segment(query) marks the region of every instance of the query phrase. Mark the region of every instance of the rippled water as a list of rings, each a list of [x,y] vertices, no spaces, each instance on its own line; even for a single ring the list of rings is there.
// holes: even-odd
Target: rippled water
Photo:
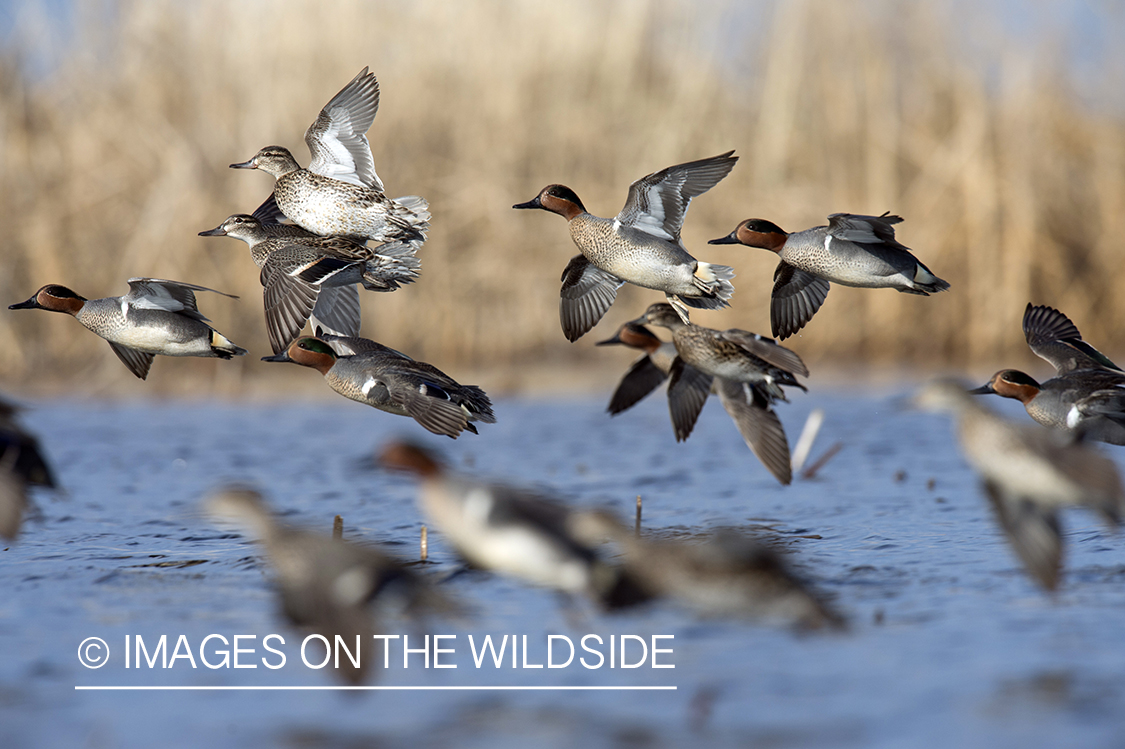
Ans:
[[[451,634],[455,669],[424,669],[420,654],[403,670],[399,647],[379,686],[677,686],[677,691],[76,692],[75,685],[333,686],[333,676],[300,663],[300,635],[282,623],[256,547],[200,515],[198,497],[230,479],[257,484],[289,522],[330,531],[334,514],[344,516],[346,538],[379,542],[416,558],[420,524],[410,481],[369,469],[369,455],[391,436],[427,437],[409,422],[341,401],[268,407],[218,403],[150,405],[47,402],[27,414],[68,490],[66,497],[39,496],[42,515],[0,559],[0,743],[4,746],[392,746],[746,746],[779,747],[1119,746],[1125,733],[1125,544],[1082,511],[1066,513],[1067,571],[1062,592],[1050,598],[1030,584],[999,535],[973,477],[955,451],[945,419],[897,410],[893,398],[843,391],[796,397],[781,413],[793,441],[813,406],[828,414],[813,459],[838,440],[845,447],[814,479],[781,488],[749,453],[718,403],[709,403],[691,440],[677,446],[659,396],[612,420],[600,400],[500,402],[497,423],[456,441],[431,438],[462,469],[550,489],[580,504],[614,504],[631,517],[636,495],[644,496],[644,527],[686,534],[728,525],[766,530],[791,550],[802,571],[850,617],[853,628],[844,635],[801,635],[779,627],[736,621],[703,621],[665,604],[614,616],[560,601],[557,596],[483,573],[458,574],[444,585],[476,610],[472,620],[416,625],[387,613],[381,630],[410,636],[414,648],[425,634]],[[547,635],[671,635],[673,669],[475,667],[466,639],[527,634],[529,664],[542,663]],[[261,664],[263,636],[283,635],[287,664],[279,670],[196,667],[181,657],[170,669],[124,668],[124,637],[185,639],[198,661],[205,636],[256,635],[245,662]],[[86,670],[75,657],[80,642],[93,635],[105,639],[111,655],[105,668]],[[440,575],[456,567],[435,533],[428,570]]]

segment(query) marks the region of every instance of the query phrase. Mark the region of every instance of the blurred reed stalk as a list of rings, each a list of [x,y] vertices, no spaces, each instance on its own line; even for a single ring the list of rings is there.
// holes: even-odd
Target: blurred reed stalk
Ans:
[[[622,361],[591,345],[661,295],[626,287],[601,327],[574,345],[565,342],[557,318],[558,277],[574,249],[559,218],[510,210],[552,181],[571,185],[596,215],[615,215],[632,180],[665,166],[735,148],[743,159],[728,179],[694,203],[683,234],[697,257],[735,266],[737,291],[731,311],[697,314],[700,324],[768,332],[768,300],[775,260],[766,251],[704,245],[754,215],[794,231],[817,224],[833,211],[901,214],[899,238],[954,289],[929,299],[836,287],[806,332],[788,342],[819,372],[834,365],[992,367],[1001,362],[1037,371],[1018,327],[1027,301],[1057,305],[1074,319],[1088,339],[1112,354],[1125,344],[1125,294],[1119,294],[1125,233],[1125,118],[1080,96],[1058,38],[1012,38],[960,3],[958,16],[919,2],[797,1],[767,4],[575,0],[569,3],[441,2],[202,2],[76,2],[75,35],[57,50],[58,66],[43,76],[20,73],[51,27],[29,11],[0,62],[0,219],[5,231],[0,301],[22,301],[43,283],[60,282],[89,297],[121,294],[130,275],[189,280],[243,296],[239,302],[202,294],[201,308],[227,336],[252,352],[236,362],[158,360],[148,384],[134,383],[103,343],[60,314],[0,313],[0,377],[8,388],[63,387],[85,393],[319,391],[323,384],[292,367],[269,367],[256,360],[267,351],[257,272],[241,242],[196,237],[232,213],[252,211],[272,188],[266,175],[228,170],[266,144],[284,144],[307,164],[302,134],[323,104],[365,64],[379,75],[383,103],[369,135],[377,167],[391,194],[427,196],[434,218],[420,282],[390,295],[363,294],[365,334],[456,374],[467,369],[493,392],[567,380],[568,373],[621,369]],[[1092,93],[1122,91],[1120,66],[1105,65]]]

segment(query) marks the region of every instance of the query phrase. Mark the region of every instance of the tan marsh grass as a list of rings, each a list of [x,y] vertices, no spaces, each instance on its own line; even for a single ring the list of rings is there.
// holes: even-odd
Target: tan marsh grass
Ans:
[[[7,272],[0,279],[0,300],[21,301],[46,282],[64,283],[88,297],[121,294],[129,276],[146,275],[191,281],[241,295],[239,302],[204,294],[199,303],[219,329],[252,354],[234,362],[160,360],[146,385],[134,381],[102,342],[59,314],[8,312],[0,316],[0,374],[7,389],[58,388],[87,393],[304,391],[324,388],[311,373],[256,361],[267,349],[257,272],[241,242],[196,237],[231,213],[251,211],[271,190],[268,176],[227,169],[269,143],[285,145],[307,164],[302,134],[321,106],[365,64],[379,75],[383,101],[370,136],[377,167],[391,194],[428,197],[434,217],[420,282],[390,295],[364,294],[364,333],[493,390],[564,385],[594,371],[608,388],[627,358],[592,346],[660,295],[626,288],[600,327],[575,344],[565,342],[557,318],[558,277],[574,250],[558,217],[510,210],[550,182],[568,183],[599,216],[618,212],[630,181],[662,167],[735,148],[742,159],[729,178],[693,204],[683,235],[697,257],[735,266],[734,308],[695,316],[700,324],[768,332],[768,300],[775,260],[762,250],[705,245],[747,216],[765,217],[792,231],[821,223],[829,212],[900,213],[899,238],[954,288],[931,299],[838,287],[803,334],[789,341],[816,373],[841,365],[863,372],[889,366],[992,368],[1002,362],[1042,373],[1024,345],[1018,324],[1027,301],[1058,306],[1074,319],[1087,338],[1111,355],[1125,352],[1122,261],[1125,256],[1125,117],[1097,95],[1123,90],[1121,67],[1105,64],[1093,80],[1076,80],[1059,37],[1012,37],[968,2],[949,9],[921,2],[799,1],[766,4],[573,0],[565,4],[490,2],[202,2],[77,3],[76,35],[54,50],[55,67],[44,75],[23,75],[21,63],[42,49],[51,25],[29,10],[0,65],[0,221]]]

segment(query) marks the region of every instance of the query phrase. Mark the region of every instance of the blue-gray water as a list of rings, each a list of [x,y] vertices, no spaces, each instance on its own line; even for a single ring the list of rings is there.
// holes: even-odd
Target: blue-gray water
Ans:
[[[659,394],[618,418],[606,417],[602,400],[501,401],[497,424],[455,441],[432,437],[408,421],[342,401],[294,405],[42,403],[25,415],[58,471],[67,496],[37,495],[42,514],[0,558],[0,745],[9,746],[133,747],[574,746],[950,747],[1120,746],[1125,730],[1125,544],[1081,510],[1065,513],[1067,569],[1062,590],[1052,599],[1033,586],[1001,539],[974,477],[956,451],[946,419],[899,410],[893,398],[845,391],[795,397],[780,409],[792,443],[813,406],[828,415],[812,459],[838,441],[845,447],[814,479],[781,488],[749,452],[717,402],[709,403],[691,440],[677,446]],[[75,685],[332,686],[339,682],[300,663],[300,634],[281,622],[258,547],[201,515],[199,497],[231,480],[256,484],[288,522],[330,532],[333,515],[343,515],[347,538],[384,544],[415,558],[421,521],[409,480],[370,470],[365,464],[378,445],[399,435],[438,446],[462,470],[550,489],[580,505],[613,504],[630,518],[637,494],[644,496],[644,527],[688,533],[727,526],[766,528],[790,549],[804,574],[852,619],[849,634],[798,634],[781,627],[729,620],[703,620],[666,604],[613,616],[566,604],[553,594],[483,573],[460,574],[444,585],[476,611],[472,620],[415,625],[390,613],[379,622],[382,632],[409,635],[415,648],[424,634],[449,634],[456,669],[424,669],[420,654],[403,670],[401,646],[393,646],[391,667],[369,683],[384,686],[675,685],[678,691],[548,692],[422,691],[76,692]],[[563,669],[474,667],[467,637],[528,635],[530,664],[542,663],[547,635],[671,635],[673,669],[587,669],[575,662]],[[169,638],[169,652],[182,633],[197,663],[178,658],[170,669],[124,668],[124,637]],[[255,669],[206,668],[199,647],[209,634],[257,636],[242,642]],[[80,641],[96,635],[111,648],[107,666],[86,670],[76,656]],[[272,632],[285,637],[286,667],[273,671],[262,666],[262,638]],[[454,570],[450,553],[433,533],[430,571]],[[1014,403],[1004,412],[1026,419]]]

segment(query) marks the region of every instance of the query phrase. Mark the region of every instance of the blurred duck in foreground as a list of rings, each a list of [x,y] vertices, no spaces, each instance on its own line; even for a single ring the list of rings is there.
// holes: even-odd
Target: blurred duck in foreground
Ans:
[[[1023,331],[1030,349],[1056,369],[1056,377],[1040,383],[1020,370],[1007,369],[997,372],[986,385],[971,391],[976,394],[994,394],[1021,401],[1030,417],[1045,426],[1066,430],[1085,438],[1125,446],[1125,373],[1103,354],[1083,340],[1077,328],[1065,314],[1049,306],[1032,306],[1029,302],[1023,318]]]
[[[1113,530],[1118,526],[1125,503],[1125,494],[1115,463],[1086,444],[1060,441],[1055,433],[1037,426],[1014,424],[994,414],[956,382],[936,381],[924,387],[915,397],[915,405],[926,410],[952,412],[956,417],[958,435],[963,454],[982,477],[985,492],[1010,543],[1032,577],[1049,592],[1058,588],[1062,564],[1063,542],[1057,513],[1060,508],[1071,505],[1085,506],[1096,511]]]
[[[327,638],[332,644],[338,634],[354,655],[356,638],[360,637],[359,665],[341,656],[337,674],[351,683],[360,683],[370,665],[383,662],[383,655],[373,635],[378,632],[368,606],[377,596],[400,595],[408,614],[455,612],[458,608],[395,558],[373,547],[335,539],[331,536],[290,527],[277,521],[260,494],[252,489],[231,487],[217,492],[205,499],[205,509],[217,520],[235,523],[263,544],[266,556],[273,571],[283,614],[295,625]]]
[[[691,200],[709,190],[730,172],[737,160],[732,151],[714,157],[672,166],[637,180],[631,185],[625,206],[613,220],[589,214],[578,197],[570,188],[558,184],[546,186],[533,200],[512,206],[517,209],[540,209],[559,214],[567,220],[571,237],[581,254],[572,258],[562,276],[560,314],[564,335],[573,342],[594,327],[616,299],[618,289],[626,282],[665,292],[669,301],[686,320],[688,307],[711,309],[725,307],[734,290],[729,280],[734,276],[732,268],[697,261],[684,247],[679,233]]]
[[[373,249],[345,237],[319,237],[296,226],[281,224],[266,224],[256,215],[235,214],[214,229],[200,232],[200,236],[229,236],[246,242],[250,246],[252,259],[259,268],[269,338],[274,354],[282,352],[299,336],[304,325],[313,317],[312,325],[339,335],[357,336],[360,328],[360,303],[356,284],[362,283],[367,290],[387,292],[418,279],[421,262],[414,256],[415,248],[411,243],[392,242]]]
[[[717,377],[712,380],[709,393],[719,395],[720,401],[752,451],[782,484],[790,484],[792,476],[791,463],[784,429],[772,407],[772,401],[762,388]],[[612,338],[598,342],[597,346],[622,345],[646,352],[631,365],[612,396],[607,410],[613,416],[632,407],[668,378],[678,354],[674,343],[663,341],[644,326],[634,321],[625,323]],[[678,441],[686,440],[692,430],[688,428],[685,433],[678,429],[674,429]],[[690,372],[685,376],[689,379],[705,376],[697,372]],[[699,393],[690,390],[691,397],[697,398]],[[690,365],[682,365],[686,371],[691,369]]]
[[[791,482],[791,468],[789,448],[783,427],[772,407],[776,401],[787,401],[782,385],[806,389],[796,379],[796,375],[808,377],[809,372],[797,354],[767,338],[739,329],[719,331],[683,321],[670,305],[659,303],[650,306],[642,317],[632,321],[634,325],[647,323],[671,329],[677,355],[669,371],[668,401],[675,434],[679,442],[687,439],[713,386],[750,449],[783,485]]]
[[[420,484],[418,503],[430,522],[471,566],[512,576],[537,585],[576,595],[586,594],[608,609],[644,602],[650,596],[626,571],[603,560],[593,545],[580,538],[573,526],[578,514],[559,502],[523,489],[481,481],[449,471],[432,452],[411,443],[395,442],[383,447],[378,460],[384,468],[409,472],[418,477]]]
[[[625,567],[652,595],[671,598],[707,616],[739,616],[787,622],[807,629],[844,627],[845,619],[833,610],[791,570],[784,556],[754,538],[729,530],[720,531],[702,542],[651,539],[639,536],[610,513],[598,510],[581,513],[573,524],[579,534],[591,543],[609,540],[621,549]]]
[[[431,432],[455,438],[466,430],[476,434],[478,429],[470,422],[496,423],[490,400],[480,387],[461,385],[430,364],[416,361],[400,352],[364,338],[335,336],[319,331],[322,338],[302,337],[293,342],[285,352],[261,359],[270,362],[290,362],[315,369],[322,374],[330,387],[344,397],[396,415],[409,416]]]
[[[276,179],[273,197],[284,216],[310,232],[322,236],[344,236],[380,242],[407,241],[419,247],[424,241],[430,215],[427,202],[416,195],[390,199],[384,193],[384,186],[376,172],[366,133],[372,124],[379,107],[379,88],[375,75],[365,68],[325,106],[304,136],[312,157],[308,169],[300,168],[289,149],[279,146],[266,146],[247,162],[231,164],[231,168],[260,169]]]
[[[950,284],[937,277],[904,246],[895,239],[894,225],[902,221],[901,217],[890,215],[872,216],[838,213],[828,216],[829,224],[789,234],[771,222],[761,219],[747,219],[726,237],[710,240],[709,244],[740,244],[774,251],[781,261],[775,271],[771,305],[771,326],[773,335],[782,340],[794,334],[806,325],[824,302],[832,282],[847,286],[866,288],[892,288],[905,293],[927,295],[949,289]]]
[[[10,305],[8,309],[40,309],[70,314],[88,329],[108,341],[112,350],[133,374],[142,380],[146,379],[155,355],[229,358],[247,353],[207,324],[209,320],[199,312],[194,291],[206,291],[237,299],[238,297],[193,284],[152,278],[132,278],[128,280],[130,291],[123,296],[88,300],[66,287],[53,284],[44,286],[25,302]]]
[[[57,484],[52,471],[41,450],[36,437],[26,431],[17,420],[19,409],[9,401],[0,398],[0,537],[14,541],[19,533],[24,513],[28,505],[27,487],[38,486],[55,489]]]

